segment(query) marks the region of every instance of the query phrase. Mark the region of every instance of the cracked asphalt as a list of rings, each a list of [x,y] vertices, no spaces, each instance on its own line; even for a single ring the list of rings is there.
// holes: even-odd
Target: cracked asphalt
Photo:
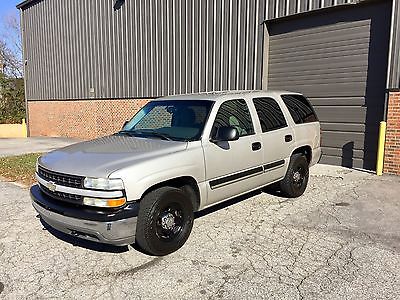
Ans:
[[[92,299],[98,298],[165,299],[398,299],[400,294],[400,177],[385,176],[379,177],[368,173],[336,167],[319,165],[313,168],[308,189],[302,197],[291,200],[261,192],[236,199],[214,209],[198,214],[191,236],[185,246],[177,252],[165,257],[157,258],[144,255],[130,247],[117,248],[81,241],[44,228],[30,204],[28,190],[16,186],[11,183],[0,182],[0,299],[75,298]]]

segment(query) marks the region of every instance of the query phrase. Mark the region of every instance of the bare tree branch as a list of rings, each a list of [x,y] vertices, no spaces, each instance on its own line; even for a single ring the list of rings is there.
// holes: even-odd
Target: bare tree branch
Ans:
[[[4,37],[10,45],[14,48],[15,52],[16,55],[21,56],[22,56],[22,44],[21,33],[20,18],[14,12],[10,14],[3,17],[3,25],[6,30],[4,34],[3,33]]]
[[[22,44],[20,26],[19,17],[15,14],[11,14],[4,17],[2,21],[3,26],[5,29],[4,33],[0,37],[0,65],[3,65],[3,71],[5,75],[17,78],[23,78]]]

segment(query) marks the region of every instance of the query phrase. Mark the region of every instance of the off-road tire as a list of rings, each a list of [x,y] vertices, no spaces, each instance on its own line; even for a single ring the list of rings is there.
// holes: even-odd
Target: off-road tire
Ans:
[[[177,250],[185,244],[191,232],[194,220],[193,205],[188,196],[180,189],[172,187],[162,187],[146,194],[140,202],[140,206],[136,230],[136,244],[147,254],[158,256],[162,256],[167,255]],[[176,220],[178,215],[182,215],[179,218],[182,229],[175,235],[174,230],[170,230],[173,237],[164,238],[169,235],[163,233],[165,229],[161,225],[162,215],[168,214],[171,207],[178,212],[175,216],[174,221]]]
[[[283,180],[280,181],[280,188],[283,195],[289,198],[295,198],[301,196],[305,191],[308,183],[309,175],[309,164],[306,157],[301,154],[294,154],[291,158],[289,164],[286,174]],[[298,177],[298,173],[300,173],[301,179],[300,181],[295,179]]]

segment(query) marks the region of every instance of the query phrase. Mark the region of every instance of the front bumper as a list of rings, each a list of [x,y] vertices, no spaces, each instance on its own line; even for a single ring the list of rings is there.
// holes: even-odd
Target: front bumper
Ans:
[[[135,236],[139,203],[133,203],[119,210],[99,211],[82,207],[73,206],[53,199],[41,192],[39,186],[36,185],[31,188],[32,205],[39,214],[43,221],[55,229],[70,235],[92,241],[120,246],[131,244],[135,242]]]

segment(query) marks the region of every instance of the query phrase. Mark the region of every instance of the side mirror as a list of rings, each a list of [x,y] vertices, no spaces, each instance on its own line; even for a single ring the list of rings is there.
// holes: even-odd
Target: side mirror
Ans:
[[[129,122],[129,120],[126,120],[123,125],[122,127],[122,131],[125,127]]]
[[[239,139],[239,134],[238,130],[234,127],[221,127],[217,129],[217,130],[214,137],[213,137],[211,141],[215,143],[216,142],[221,142],[234,141]]]

